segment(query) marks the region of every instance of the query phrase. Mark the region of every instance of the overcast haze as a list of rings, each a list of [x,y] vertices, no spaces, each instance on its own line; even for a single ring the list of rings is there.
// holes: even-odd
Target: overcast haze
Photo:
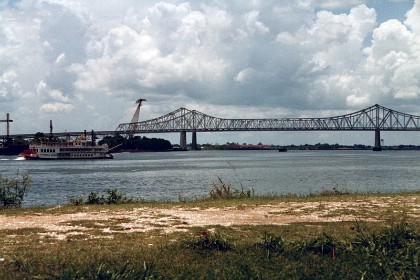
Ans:
[[[202,0],[187,2],[180,1],[98,0],[2,1],[0,7],[0,118],[4,119],[8,111],[14,121],[11,125],[11,133],[48,132],[50,119],[54,121],[54,131],[103,130],[114,130],[119,123],[131,121],[136,99],[147,99],[140,115],[141,120],[154,118],[182,107],[194,109],[213,116],[225,118],[320,117],[339,115],[359,110],[377,103],[402,112],[420,115],[420,1],[388,0],[312,0],[274,1],[264,0],[242,1]],[[205,133],[197,135],[199,143],[223,143],[227,142],[280,144],[329,143],[352,144],[359,143],[373,145],[373,132],[269,132],[263,133],[250,132],[246,133]],[[420,144],[418,131],[397,133],[381,133],[386,144]],[[179,135],[155,135],[178,143]],[[5,123],[0,129],[5,135]]]

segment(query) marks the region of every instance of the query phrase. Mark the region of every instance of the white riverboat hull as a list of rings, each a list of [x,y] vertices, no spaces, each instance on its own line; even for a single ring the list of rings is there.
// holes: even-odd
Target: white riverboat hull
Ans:
[[[105,144],[101,145],[97,145],[91,141],[87,141],[85,137],[80,137],[75,140],[70,140],[66,141],[62,140],[56,141],[47,141],[39,143],[36,143],[29,145],[29,149],[19,155],[27,160],[68,160],[72,159],[77,160],[112,159],[113,157],[109,150],[108,145]]]

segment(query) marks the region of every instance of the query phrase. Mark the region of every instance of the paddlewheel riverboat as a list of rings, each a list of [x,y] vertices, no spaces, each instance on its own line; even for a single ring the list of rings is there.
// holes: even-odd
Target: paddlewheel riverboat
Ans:
[[[34,142],[29,145],[29,149],[22,152],[19,156],[29,160],[42,160],[65,159],[112,159],[113,157],[107,144],[97,145],[94,140],[88,140],[86,136],[80,136],[73,140],[67,139],[55,139],[51,140],[47,139],[39,140]]]

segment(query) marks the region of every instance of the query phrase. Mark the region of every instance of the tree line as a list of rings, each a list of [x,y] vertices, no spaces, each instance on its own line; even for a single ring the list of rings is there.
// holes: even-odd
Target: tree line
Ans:
[[[158,138],[150,138],[137,136],[126,138],[118,134],[114,136],[107,136],[100,140],[98,144],[107,144],[111,148],[113,152],[124,151],[166,151],[174,149],[171,142],[167,140]]]

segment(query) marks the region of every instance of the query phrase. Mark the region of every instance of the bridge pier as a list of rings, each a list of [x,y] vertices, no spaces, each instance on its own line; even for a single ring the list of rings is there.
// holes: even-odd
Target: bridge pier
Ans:
[[[373,149],[373,151],[382,151],[381,143],[380,130],[381,129],[376,129],[375,132],[375,145]]]
[[[183,150],[187,150],[187,142],[186,131],[181,131],[180,134],[180,149]]]
[[[197,132],[193,131],[192,134],[192,142],[191,149],[194,150],[198,150],[197,139]]]

